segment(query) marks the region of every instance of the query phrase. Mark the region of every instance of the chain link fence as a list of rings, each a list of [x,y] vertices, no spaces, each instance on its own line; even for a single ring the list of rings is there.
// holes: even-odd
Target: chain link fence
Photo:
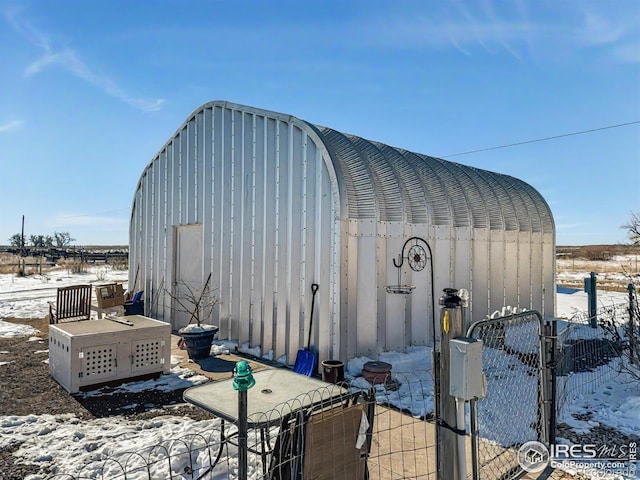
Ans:
[[[542,319],[539,313],[530,311],[499,318],[483,320],[472,325],[466,335],[483,341],[483,370],[488,384],[485,398],[472,402],[471,412],[473,457],[477,458],[476,478],[517,478],[522,472],[517,456],[518,447],[529,441],[544,441],[546,429],[543,408],[545,397],[544,387],[545,383],[541,343]]]
[[[636,345],[640,328],[638,316],[632,314],[638,307],[635,299],[629,303],[618,303],[598,309],[595,316],[590,317],[587,312],[578,312],[570,320],[557,322],[556,377],[556,415],[560,416],[572,402],[582,395],[593,393],[602,385],[610,381],[633,361],[637,361],[637,349],[632,348]]]
[[[343,394],[333,396],[330,401],[314,401],[324,396],[318,391],[305,395],[314,397],[312,402],[300,397],[290,400],[271,411],[252,416],[252,424],[258,426],[248,431],[248,479],[288,480],[314,478],[354,480],[359,479],[436,479],[436,460],[435,429],[433,422],[433,379],[431,371],[417,371],[409,373],[392,372],[382,383],[371,385],[360,377],[342,385],[347,388]],[[132,450],[115,453],[109,448],[96,450],[95,460],[72,469],[68,464],[56,470],[73,470],[73,473],[55,473],[37,478],[64,480],[145,480],[165,479],[196,480],[238,479],[238,428],[236,424],[215,418],[208,424],[209,430],[150,445],[138,445]],[[424,363],[430,365],[430,357]],[[313,407],[300,407],[309,404]]]
[[[632,332],[640,332],[637,315],[628,315],[638,305],[633,303],[601,308],[597,313],[597,327],[593,327],[587,314],[577,314],[570,321],[556,320],[554,329],[544,325],[539,312],[530,311],[477,322],[468,329],[467,336],[483,340],[483,369],[487,382],[486,398],[470,402],[470,449],[472,453],[467,470],[475,478],[508,479],[518,477],[522,472],[517,455],[519,447],[531,440],[554,443],[554,418],[580,395],[587,394],[614,377],[639,351],[629,339]],[[433,390],[434,382],[430,358],[425,358],[425,370],[406,373],[394,371],[380,383],[372,385],[359,377],[342,384],[347,389],[329,402],[295,398],[260,416],[248,438],[248,479],[291,480],[305,478],[343,479],[436,479],[437,475]],[[61,480],[238,479],[238,429],[236,424],[215,419],[207,423],[206,431],[117,453],[108,448],[96,450],[95,460],[73,468],[63,465],[70,473],[53,473],[47,477]],[[327,396],[309,392],[321,399]]]

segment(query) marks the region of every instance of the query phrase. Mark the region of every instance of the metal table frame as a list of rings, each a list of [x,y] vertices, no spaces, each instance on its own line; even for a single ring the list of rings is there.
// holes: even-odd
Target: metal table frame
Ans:
[[[283,368],[262,370],[253,374],[256,385],[247,391],[247,424],[249,428],[260,430],[260,451],[251,451],[261,455],[264,475],[267,471],[267,457],[270,452],[268,446],[270,442],[269,427],[281,426],[301,412],[309,412],[317,408],[324,408],[350,399],[353,395],[344,387],[327,383],[315,378],[304,376]],[[224,430],[224,421],[238,424],[238,393],[232,387],[233,377],[225,380],[188,388],[183,395],[184,400],[214,415],[222,420],[221,431],[221,446],[211,468],[219,462],[225,444],[233,435],[226,437]]]

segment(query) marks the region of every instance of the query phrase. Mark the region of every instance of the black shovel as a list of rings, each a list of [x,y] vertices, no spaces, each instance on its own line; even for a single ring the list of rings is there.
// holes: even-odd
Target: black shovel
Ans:
[[[303,349],[298,350],[294,368],[294,372],[304,375],[309,376],[313,375],[316,365],[316,357],[309,351],[309,347],[312,334],[312,326],[316,294],[319,288],[318,284],[313,283],[311,286],[312,298],[311,311],[310,315],[308,339],[306,347]]]

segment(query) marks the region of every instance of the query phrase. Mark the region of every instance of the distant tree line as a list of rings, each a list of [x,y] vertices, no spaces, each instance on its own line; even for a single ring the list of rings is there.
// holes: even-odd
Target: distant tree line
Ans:
[[[71,237],[70,232],[56,232],[52,235],[30,235],[28,238],[19,233],[12,235],[9,240],[11,246],[22,250],[27,246],[31,246],[37,248],[67,248],[75,239]]]

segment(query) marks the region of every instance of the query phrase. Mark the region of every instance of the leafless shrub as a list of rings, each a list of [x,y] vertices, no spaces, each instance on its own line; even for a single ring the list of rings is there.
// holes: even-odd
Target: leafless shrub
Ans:
[[[0,274],[16,274],[19,268],[17,264],[0,264]]]
[[[197,325],[207,321],[212,315],[214,307],[221,302],[217,294],[217,289],[212,289],[206,284],[202,287],[195,286],[186,282],[180,282],[176,293],[165,289],[165,291],[175,302],[175,310],[190,316],[189,324],[195,321]]]
[[[58,263],[58,265],[65,269],[70,273],[78,274],[79,273],[86,273],[86,264],[80,260],[76,259],[61,259]]]
[[[123,270],[128,270],[128,261],[125,259],[117,259],[115,260],[111,260],[109,263],[114,270],[125,271]]]
[[[95,272],[98,281],[105,281],[109,270],[105,267],[101,267],[103,268],[98,268]]]
[[[607,261],[611,260],[616,253],[614,247],[607,245],[588,245],[580,248],[576,253],[579,258],[583,258],[587,260],[594,261]]]

